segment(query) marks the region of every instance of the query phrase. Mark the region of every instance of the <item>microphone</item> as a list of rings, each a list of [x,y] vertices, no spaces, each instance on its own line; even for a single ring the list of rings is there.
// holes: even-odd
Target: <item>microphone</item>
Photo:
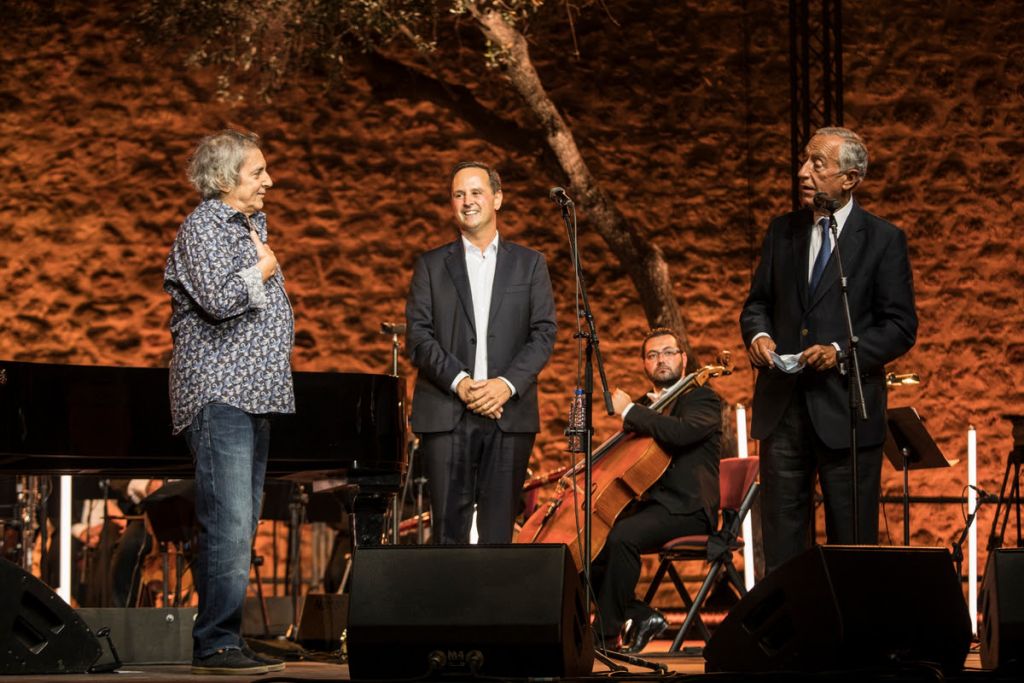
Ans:
[[[984,502],[999,502],[999,497],[989,493],[983,489],[977,486],[968,484],[968,487],[974,490],[979,495],[979,503]]]
[[[561,207],[569,206],[573,205],[573,202],[562,187],[554,187],[549,190],[549,198],[555,201]]]
[[[833,213],[839,208],[839,201],[832,199],[824,192],[819,192],[814,195],[813,202],[815,208]]]
[[[383,334],[404,334],[406,331],[406,323],[381,322],[380,332]]]

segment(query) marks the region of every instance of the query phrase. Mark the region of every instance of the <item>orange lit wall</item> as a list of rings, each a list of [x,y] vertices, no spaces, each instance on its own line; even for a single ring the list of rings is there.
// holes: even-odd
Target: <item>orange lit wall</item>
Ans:
[[[251,96],[244,83],[219,96],[214,72],[184,67],[182,56],[141,45],[110,2],[65,2],[54,21],[5,31],[0,55],[0,358],[51,362],[164,366],[170,353],[168,300],[161,287],[164,258],[180,222],[197,201],[183,174],[187,153],[201,135],[231,124],[262,133],[275,186],[267,197],[273,247],[282,263],[298,321],[294,366],[301,370],[385,371],[390,360],[388,338],[377,333],[381,321],[401,319],[413,257],[455,235],[446,204],[445,176],[451,163],[471,157],[493,161],[505,176],[502,235],[544,251],[551,267],[561,328],[554,357],[541,378],[543,432],[538,440],[535,469],[546,471],[565,461],[562,434],[576,366],[571,272],[563,230],[546,190],[566,180],[549,172],[535,139],[491,140],[454,109],[398,87],[382,88],[357,69],[346,83],[327,89],[314,75],[300,76],[268,102]],[[891,369],[921,374],[922,385],[893,392],[890,404],[917,406],[947,457],[964,457],[967,425],[978,427],[981,484],[996,491],[1011,443],[1003,412],[1023,412],[1024,334],[1019,216],[1024,210],[1024,25],[1012,3],[869,2],[844,3],[846,123],[864,135],[874,156],[859,202],[902,227],[909,237],[921,325],[917,347]],[[751,402],[753,375],[741,347],[737,319],[767,221],[789,207],[789,77],[786,3],[636,1],[591,8],[577,21],[578,59],[563,12],[546,12],[531,25],[531,47],[540,75],[571,125],[591,169],[625,214],[663,248],[699,359],[707,363],[717,348],[733,349],[738,371],[714,385],[730,404]],[[645,390],[635,349],[645,323],[632,283],[580,214],[585,266],[610,381],[636,394]],[[500,77],[469,49],[446,71],[507,119],[530,124]],[[915,507],[914,543],[947,545],[962,525],[959,506]],[[964,464],[945,471],[914,474],[914,494],[960,495]],[[894,505],[885,510],[893,540],[900,540],[902,512]],[[899,493],[901,477],[886,464],[884,493]],[[480,43],[468,24],[460,29],[468,47]],[[599,436],[609,436],[616,424],[600,417]],[[992,508],[981,514],[981,531],[987,534]]]

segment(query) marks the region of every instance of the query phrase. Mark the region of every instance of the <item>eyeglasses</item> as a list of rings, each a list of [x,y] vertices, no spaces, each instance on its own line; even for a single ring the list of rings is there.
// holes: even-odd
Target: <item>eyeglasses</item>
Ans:
[[[678,349],[663,349],[660,351],[650,351],[645,354],[644,357],[647,361],[657,361],[659,357],[663,357],[668,360],[670,360],[680,355],[681,351]]]

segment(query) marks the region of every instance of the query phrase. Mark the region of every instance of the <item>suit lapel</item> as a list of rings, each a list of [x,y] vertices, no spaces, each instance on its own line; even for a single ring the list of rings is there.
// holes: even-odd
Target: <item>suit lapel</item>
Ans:
[[[450,245],[445,261],[446,270],[451,278],[457,295],[470,326],[475,332],[475,319],[471,291],[466,267],[464,247],[460,238]]]
[[[804,308],[808,308],[808,281],[810,233],[812,228],[811,221],[813,217],[808,211],[802,210],[793,214],[793,219],[790,225],[790,233],[792,240],[792,263],[796,264],[795,274],[799,299]]]
[[[495,273],[492,286],[491,299],[488,318],[488,326],[490,330],[503,300],[505,291],[511,278],[514,264],[511,250],[499,236],[495,268]]]
[[[865,237],[865,224],[863,212],[855,201],[853,206],[841,233],[839,239],[839,246],[843,259],[844,270],[848,274],[852,272],[854,264],[859,260]],[[808,308],[812,307],[820,301],[828,290],[838,282],[839,278],[838,260],[833,253],[827,264],[817,288],[813,294]]]

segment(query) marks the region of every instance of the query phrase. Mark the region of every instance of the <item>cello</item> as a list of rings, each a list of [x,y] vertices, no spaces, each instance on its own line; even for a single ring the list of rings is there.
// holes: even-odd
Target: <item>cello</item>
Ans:
[[[649,436],[619,431],[594,450],[592,457],[592,496],[591,557],[596,557],[602,548],[613,525],[625,508],[659,480],[671,463],[671,457]],[[586,512],[583,482],[576,479],[586,466],[583,459],[564,474],[558,481],[555,499],[538,509],[529,517],[516,538],[516,543],[563,543],[567,545],[578,569],[582,571],[585,516]],[[657,400],[649,406],[652,410],[663,411],[677,398],[698,387],[703,386],[713,377],[732,374],[730,353],[723,350],[716,365],[706,366],[682,378],[665,390]]]

